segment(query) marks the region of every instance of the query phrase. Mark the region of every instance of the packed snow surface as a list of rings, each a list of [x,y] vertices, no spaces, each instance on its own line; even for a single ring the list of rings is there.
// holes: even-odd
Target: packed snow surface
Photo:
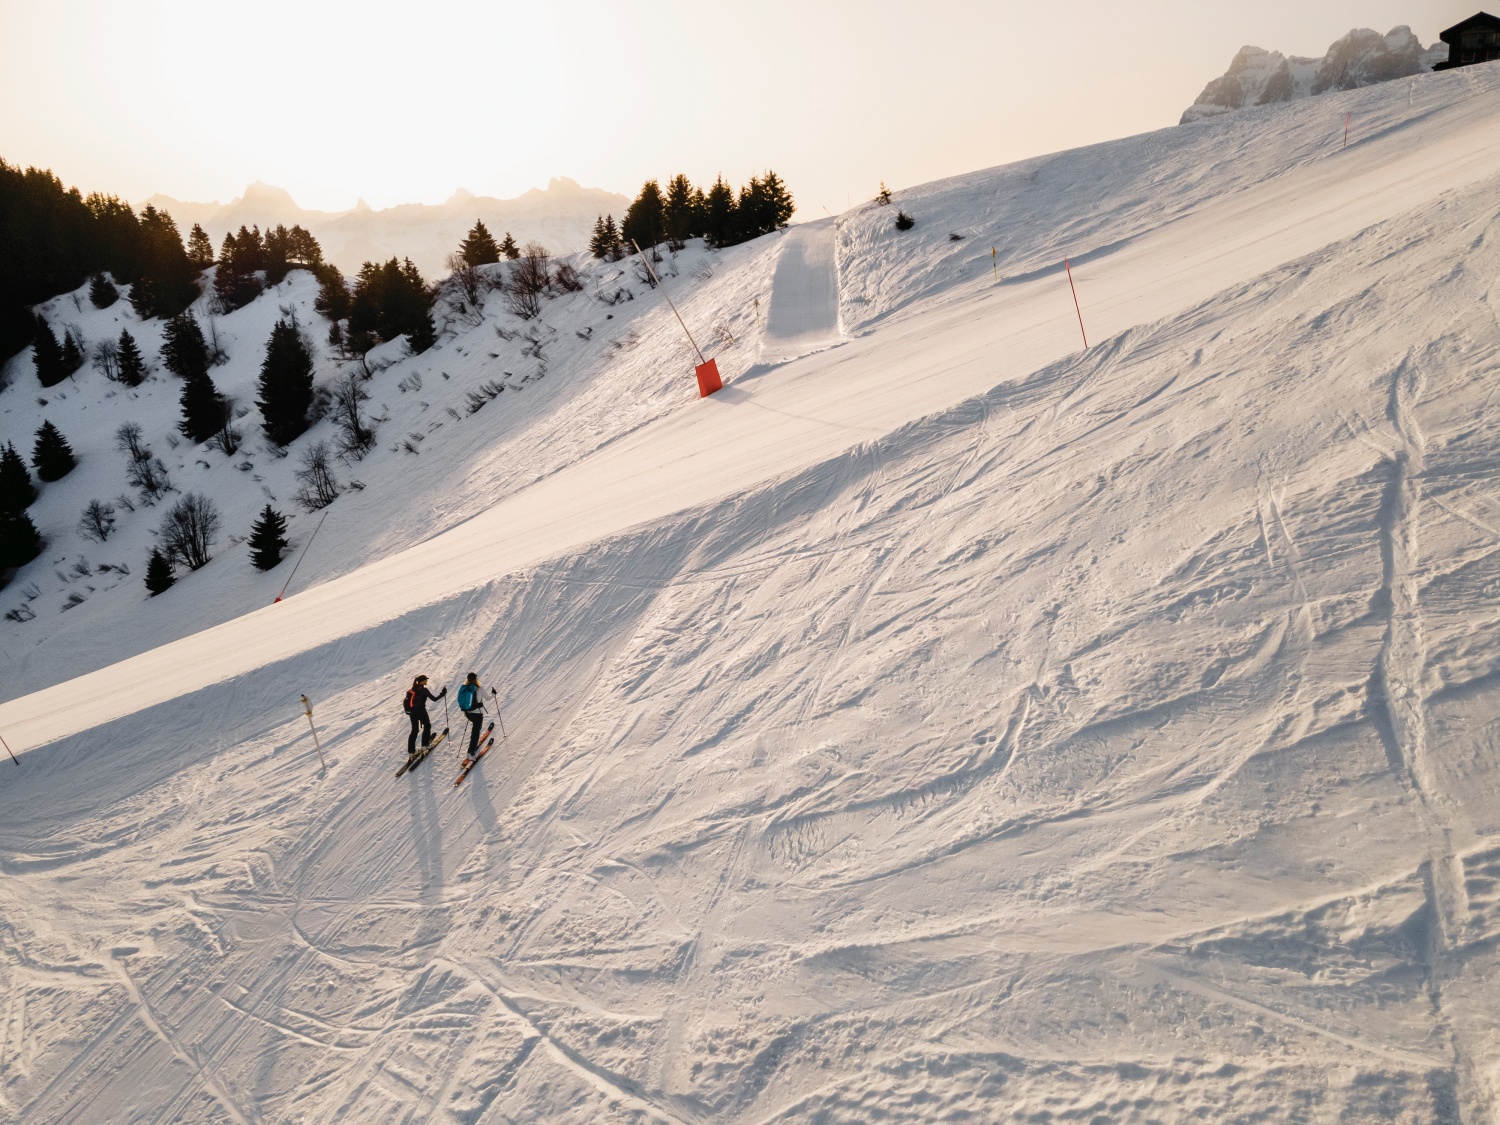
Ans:
[[[17,674],[56,684],[0,705],[0,730],[23,754],[0,792],[0,1115],[20,1121],[984,1120],[1489,1122],[1500,1102],[1500,796],[1500,427],[1489,414],[1500,351],[1494,280],[1500,264],[1500,71],[1482,66],[1418,80],[1417,94],[1372,87],[961,177],[897,194],[919,225],[902,235],[874,204],[838,219],[839,345],[769,367],[745,343],[753,296],[778,303],[784,234],[668,277],[689,324],[724,322],[726,391],[693,400],[690,355],[656,294],[641,293],[621,347],[594,347],[606,306],[583,295],[544,314],[579,342],[547,377],[371,467],[366,489],[337,501],[325,532],[345,563],[311,563],[314,584],[279,605],[225,617],[265,591],[220,558],[150,603],[71,610],[177,640],[105,667],[76,630],[45,641],[5,624]],[[508,736],[457,791],[451,747],[397,782],[406,727],[397,700],[416,671],[453,685],[470,669],[498,687]],[[375,378],[454,368],[499,321],[482,320]],[[401,489],[444,509],[412,545],[372,528]],[[1062,256],[1070,255],[1093,347],[1082,352]],[[296,700],[312,697],[327,772]],[[172,598],[189,626],[151,624]]]

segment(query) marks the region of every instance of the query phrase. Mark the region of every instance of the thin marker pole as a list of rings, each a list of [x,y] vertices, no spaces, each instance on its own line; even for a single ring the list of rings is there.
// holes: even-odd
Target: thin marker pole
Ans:
[[[1065,258],[1065,266],[1073,296],[1074,302],[1085,350],[1089,347],[1085,330],[1081,315],[1081,311],[1076,292],[1076,287],[1072,279],[1069,261]]]
[[[664,296],[698,356],[701,364],[706,363],[706,359],[689,332],[668,292],[637,243],[633,239],[631,244],[635,247],[652,278],[661,289]]]
[[[322,753],[313,718],[310,702],[307,696],[304,694],[300,697],[305,709],[305,714],[308,719],[315,745],[323,771],[327,772],[327,764]]]
[[[1346,118],[1344,140],[1343,148],[1347,148],[1348,139],[1351,115],[1352,114],[1346,111]]]
[[[324,515],[315,530],[300,554],[292,571],[282,589],[274,600],[273,604],[280,603],[295,574],[317,534],[321,529],[329,513],[325,510]]]
[[[997,255],[996,248],[992,245],[992,266],[994,273],[994,279],[996,284],[998,284],[998,276]]]
[[[7,752],[15,763],[19,766],[19,762],[13,752],[3,738],[3,736],[0,736],[0,745],[4,745]]]

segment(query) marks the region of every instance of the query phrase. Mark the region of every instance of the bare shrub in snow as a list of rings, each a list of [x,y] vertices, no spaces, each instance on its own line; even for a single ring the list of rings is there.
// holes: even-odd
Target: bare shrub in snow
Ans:
[[[158,531],[158,547],[169,562],[180,563],[193,570],[199,569],[210,560],[210,551],[219,531],[221,520],[218,510],[211,499],[196,493],[188,493],[168,511]]]
[[[143,502],[149,506],[172,488],[166,467],[160,459],[154,457],[143,441],[141,427],[135,423],[123,423],[115,432],[117,448],[128,454],[130,462],[127,472],[127,482],[140,492]]]
[[[358,372],[351,371],[343,375],[330,389],[332,414],[340,431],[339,454],[356,460],[363,457],[375,441],[375,427],[361,416],[361,406],[369,397],[364,385],[365,381]]]
[[[85,537],[100,543],[105,542],[114,529],[115,522],[115,509],[111,504],[95,499],[90,501],[84,510],[78,524],[78,531]]]
[[[563,292],[568,293],[581,291],[584,287],[583,279],[575,268],[569,262],[559,262],[553,270],[552,281],[555,286]]]
[[[479,265],[470,263],[460,251],[448,254],[445,264],[451,272],[449,281],[460,292],[471,307],[477,308],[486,290],[485,275]]]
[[[915,220],[903,210],[899,210],[894,223],[896,229],[900,231],[910,230],[914,226]]]
[[[332,472],[330,451],[326,442],[320,442],[304,451],[300,462],[301,468],[294,474],[302,486],[296,495],[297,502],[307,511],[319,510],[332,503],[340,493],[340,486]]]
[[[138,461],[150,456],[150,451],[143,442],[141,425],[128,421],[119,426],[115,432],[116,445],[119,450],[126,453],[132,461]]]
[[[522,319],[532,319],[540,315],[540,297],[550,289],[551,273],[549,268],[550,256],[546,249],[535,241],[527,244],[512,270],[509,283],[505,289],[508,310]]]
[[[466,393],[466,409],[468,414],[473,414],[504,391],[504,385],[493,379],[480,385],[477,389]]]
[[[107,379],[114,382],[118,377],[118,343],[112,339],[105,339],[96,343],[92,350],[92,365]]]

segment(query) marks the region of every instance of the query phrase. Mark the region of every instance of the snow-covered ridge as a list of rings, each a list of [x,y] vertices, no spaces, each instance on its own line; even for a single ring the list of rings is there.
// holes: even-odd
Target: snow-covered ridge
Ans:
[[[1182,125],[1203,120],[1242,108],[1287,102],[1338,89],[1351,89],[1430,72],[1434,64],[1447,59],[1448,45],[1440,43],[1425,48],[1408,27],[1402,24],[1383,36],[1370,29],[1354,29],[1332,44],[1322,58],[1291,56],[1253,46],[1242,47],[1223,76],[1210,82],[1181,118]]]
[[[462,189],[441,204],[408,204],[375,210],[363,202],[342,213],[302,209],[285,189],[257,182],[248,186],[243,194],[227,204],[188,202],[158,194],[143,202],[169,212],[185,234],[195,222],[203,226],[217,249],[224,235],[242,226],[258,226],[264,231],[276,225],[301,225],[319,240],[326,258],[351,276],[363,262],[410,257],[427,277],[442,275],[446,257],[478,218],[498,237],[507,230],[521,243],[537,240],[555,253],[569,254],[586,248],[595,218],[609,212],[620,218],[629,202],[626,196],[601,189],[584,187],[566,177],[553,179],[546,189],[532,189],[510,200],[477,195]]]

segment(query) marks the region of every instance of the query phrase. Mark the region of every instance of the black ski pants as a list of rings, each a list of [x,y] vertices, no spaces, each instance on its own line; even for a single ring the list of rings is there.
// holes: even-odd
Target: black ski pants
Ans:
[[[462,712],[471,723],[471,727],[468,751],[468,756],[473,757],[477,749],[484,718],[484,712],[478,709]]]
[[[410,712],[411,729],[408,741],[408,755],[415,754],[417,736],[420,728],[422,735],[422,746],[426,746],[431,742],[432,734],[432,726],[431,721],[425,710]]]

